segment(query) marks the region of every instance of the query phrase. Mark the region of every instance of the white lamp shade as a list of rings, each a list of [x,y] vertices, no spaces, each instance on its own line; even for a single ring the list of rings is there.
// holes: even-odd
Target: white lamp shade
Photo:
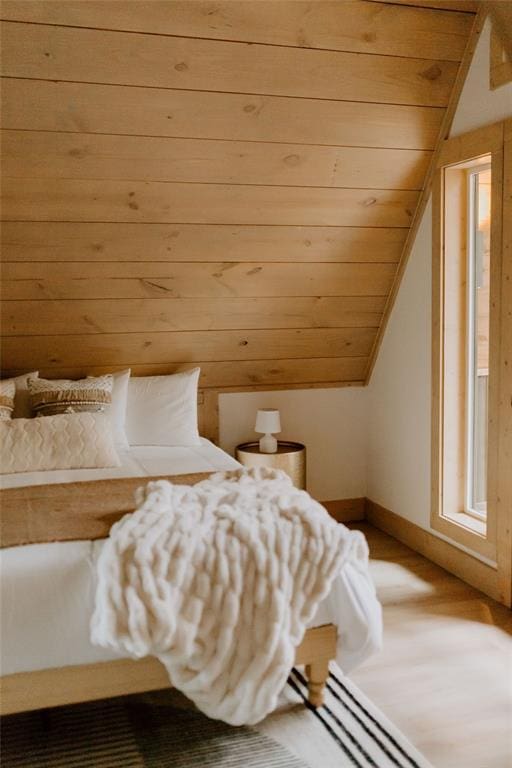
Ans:
[[[267,408],[258,410],[257,415],[255,428],[255,432],[268,434],[277,433],[281,431],[280,417],[279,410]]]

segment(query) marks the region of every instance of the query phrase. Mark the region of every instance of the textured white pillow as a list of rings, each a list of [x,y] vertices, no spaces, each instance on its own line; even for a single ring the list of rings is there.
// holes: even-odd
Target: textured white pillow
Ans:
[[[38,372],[37,371],[18,376],[10,379],[6,379],[2,380],[2,384],[9,387],[8,383],[13,382],[15,387],[14,404],[14,409],[12,413],[12,418],[28,418],[32,415],[31,412],[30,401],[28,387],[28,382],[29,378],[33,379],[38,377]]]
[[[128,405],[126,417],[126,434],[130,445],[183,446],[195,446],[200,444],[197,419],[197,392],[200,369],[196,369],[167,376],[131,377],[128,386]]]
[[[80,412],[54,415],[41,418],[0,421],[0,473],[4,474],[45,470],[95,468],[119,466],[120,462],[114,446],[110,421],[105,414],[99,413]]]
[[[122,449],[129,449],[129,444],[125,429],[126,414],[127,410],[128,386],[131,371],[128,369],[123,371],[113,374],[113,381],[112,400],[109,412],[109,416],[111,421],[114,441],[117,448]]]

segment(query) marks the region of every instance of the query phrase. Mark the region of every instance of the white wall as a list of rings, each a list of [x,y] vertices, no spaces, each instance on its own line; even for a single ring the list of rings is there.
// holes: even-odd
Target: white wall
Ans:
[[[367,479],[368,497],[426,529],[430,529],[430,488],[431,466],[430,458],[431,340],[431,239],[432,211],[430,203],[424,214],[387,329],[369,387],[368,475]],[[488,87],[490,22],[485,23],[455,116],[451,136],[512,116],[512,83],[491,92]]]
[[[228,394],[222,394],[219,399],[220,417],[220,446],[231,453],[238,443],[259,438],[254,431],[256,412],[259,407],[274,407],[280,409],[283,432],[278,437],[305,443],[307,447],[308,491],[319,500],[354,498],[366,496],[366,475],[367,389],[360,387],[335,388]]]
[[[431,372],[431,206],[429,202],[425,212],[384,337],[368,390],[368,458],[367,495],[371,499],[419,525],[428,526],[430,503],[430,416]]]

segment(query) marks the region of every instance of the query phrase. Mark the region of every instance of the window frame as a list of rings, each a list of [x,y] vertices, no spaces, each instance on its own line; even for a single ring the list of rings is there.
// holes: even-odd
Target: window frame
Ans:
[[[475,453],[475,399],[478,395],[475,385],[475,366],[478,367],[478,324],[475,317],[478,305],[476,290],[476,253],[477,245],[475,235],[475,229],[478,201],[475,188],[475,177],[485,170],[492,170],[492,163],[484,165],[477,163],[467,168],[467,210],[468,214],[467,229],[467,335],[466,343],[467,355],[466,398],[466,476],[464,509],[465,513],[487,524],[487,508],[484,513],[471,506],[471,501],[474,491]],[[487,379],[490,374],[487,368]]]
[[[512,62],[509,58],[507,52],[500,36],[493,26],[491,29],[490,40],[489,80],[490,89],[495,90],[502,86],[512,82]]]
[[[503,171],[504,122],[500,122],[445,141],[440,151],[433,180],[432,305],[432,474],[431,527],[461,545],[493,562],[498,560],[497,537],[498,462],[500,392],[502,385],[500,329],[502,318],[501,306]],[[445,349],[447,343],[462,345],[466,356],[467,336],[454,336],[445,317],[445,281],[447,262],[444,255],[453,245],[447,246],[445,219],[448,172],[458,166],[470,166],[491,156],[492,176],[491,196],[490,315],[489,333],[493,340],[489,352],[487,511],[486,520],[482,521],[467,513],[464,502],[458,506],[453,500],[456,494],[447,492],[449,478],[452,485],[459,483],[463,500],[466,495],[466,476],[460,477],[460,464],[452,466],[452,475],[448,474],[446,455],[450,453],[445,425],[445,397],[450,381],[445,369],[446,362]],[[448,414],[452,424],[457,423],[466,436],[466,395],[455,416],[453,409]],[[465,239],[468,227],[459,221],[460,231],[460,255],[459,265],[466,259]],[[454,228],[450,227],[449,234],[453,239]],[[467,204],[465,198],[462,204],[465,212]],[[464,469],[467,458],[464,450]]]

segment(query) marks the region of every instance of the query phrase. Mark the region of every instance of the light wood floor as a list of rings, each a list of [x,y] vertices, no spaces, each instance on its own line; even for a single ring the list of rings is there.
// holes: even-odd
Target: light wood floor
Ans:
[[[369,542],[372,560],[372,572],[384,610],[384,649],[351,676],[356,683],[386,714],[426,756],[436,768],[512,768],[512,613],[392,538],[364,523],[355,523],[351,526],[364,532]]]

